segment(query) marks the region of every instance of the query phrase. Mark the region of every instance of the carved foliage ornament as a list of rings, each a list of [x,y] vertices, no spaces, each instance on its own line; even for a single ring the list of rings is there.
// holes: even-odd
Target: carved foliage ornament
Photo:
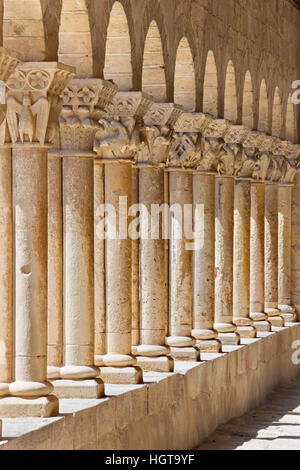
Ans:
[[[57,127],[58,123],[54,122],[57,118],[57,109],[59,106],[59,97],[69,81],[74,76],[73,68],[56,63],[31,63],[29,64],[22,64],[10,77],[7,82],[7,123],[11,140],[13,144],[20,143],[37,143],[42,146],[53,141],[53,127]]]
[[[113,83],[99,79],[74,79],[64,91],[62,97],[62,101],[63,105],[59,119],[62,147],[65,150],[73,150],[92,151],[96,132],[99,127],[99,120],[102,115],[105,108],[109,104],[117,90],[117,88]]]
[[[198,133],[194,133],[175,133],[173,137],[172,142],[170,149],[169,154],[167,165],[168,167],[183,168],[196,168],[199,160],[200,144],[200,136]]]

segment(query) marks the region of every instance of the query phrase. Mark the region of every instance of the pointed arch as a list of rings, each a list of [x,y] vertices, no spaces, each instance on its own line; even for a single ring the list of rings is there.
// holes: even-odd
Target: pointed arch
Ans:
[[[195,111],[196,103],[195,74],[194,63],[189,43],[186,37],[183,37],[180,42],[177,50],[175,70],[174,83],[174,102],[183,106],[185,110],[191,112]]]
[[[156,102],[166,102],[166,86],[165,67],[162,46],[160,33],[156,22],[154,20],[150,23],[145,41],[143,61],[142,82],[142,89],[153,96]]]
[[[263,79],[261,83],[260,89],[259,100],[259,111],[258,126],[258,130],[265,133],[269,133],[269,114],[268,97],[266,83],[264,79]]]
[[[218,115],[218,83],[217,70],[214,53],[210,50],[207,55],[205,70],[204,82],[203,91],[203,112],[208,113],[215,117],[219,116]]]
[[[61,13],[61,19],[59,33],[59,44],[58,57],[61,62],[76,67],[76,73],[78,77],[93,77],[93,58],[89,18],[86,0],[76,0],[76,2],[69,2],[63,1]],[[70,21],[70,18],[76,18],[76,21]]]
[[[112,79],[118,86],[121,91],[132,90],[132,73],[131,50],[131,44],[127,19],[125,12],[122,5],[118,0],[114,4],[110,14],[110,18],[107,32],[104,74],[104,79]]]
[[[230,60],[227,67],[225,83],[224,106],[224,118],[236,124],[237,118],[237,93],[236,84],[235,71],[234,66],[232,61]]]
[[[39,0],[23,0],[20,8],[21,3],[9,0],[4,0],[3,25],[3,46],[13,50],[18,51],[23,61],[41,61],[46,60],[46,51],[45,36],[41,3]]]
[[[272,119],[272,135],[276,137],[281,137],[282,131],[282,105],[279,88],[277,87],[276,87],[273,100]]]
[[[254,123],[254,98],[252,80],[251,76],[250,71],[247,71],[245,76],[244,85],[243,95],[242,116],[242,123],[243,125],[249,127],[247,128],[253,129]]]
[[[288,97],[287,109],[286,116],[286,139],[293,143],[297,142],[296,141],[296,121],[294,105],[292,101],[292,97],[291,93]]]

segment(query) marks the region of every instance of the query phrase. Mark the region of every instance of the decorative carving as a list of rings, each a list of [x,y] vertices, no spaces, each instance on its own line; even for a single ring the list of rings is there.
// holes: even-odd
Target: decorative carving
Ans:
[[[174,134],[168,157],[167,166],[177,168],[196,168],[199,160],[199,156],[198,155],[201,150],[200,145],[201,139],[199,134],[195,132],[185,133],[179,133]]]
[[[19,55],[15,52],[10,50],[8,50],[0,46],[0,80],[6,83],[10,75],[14,72],[18,65],[20,61],[19,59]]]
[[[210,115],[202,113],[183,113],[179,118],[176,123],[174,127],[175,132],[186,132],[188,133],[193,132],[203,133],[207,126],[211,123],[212,119]]]
[[[117,87],[113,83],[99,79],[74,79],[64,91],[62,97],[63,106],[61,111],[59,120],[60,124],[61,142],[63,150],[73,150],[92,151],[94,142],[94,138],[98,128],[100,129],[99,120],[102,115],[105,108],[110,102],[117,91]]]
[[[144,127],[142,120],[144,115],[149,109],[152,103],[151,97],[145,93],[139,92],[120,92],[115,95],[112,103],[108,107],[104,117],[99,120],[99,129],[96,133],[94,141],[94,151],[97,152],[98,156],[104,160],[130,160],[134,158],[135,154],[143,149],[145,145],[145,137],[143,141],[142,131]]]
[[[58,109],[60,105],[59,97],[67,84],[74,74],[72,67],[64,66],[58,63],[52,62],[46,63],[25,63],[19,66],[9,78],[7,82],[7,123],[11,140],[13,144],[20,143],[37,143],[42,146],[49,143],[53,142],[55,131],[58,126]]]
[[[204,131],[204,137],[208,139],[211,138],[224,139],[224,138],[226,134],[229,130],[232,125],[229,121],[222,119],[212,119]]]
[[[262,133],[254,131],[248,131],[246,137],[242,142],[243,151],[239,154],[238,154],[235,166],[235,176],[242,178],[253,178],[254,174],[256,178],[255,172],[259,170],[260,166],[258,158],[258,150],[265,136]]]
[[[162,126],[174,127],[174,126],[182,114],[183,112],[183,107],[179,105],[171,103],[154,103],[145,115],[144,122],[146,126]]]
[[[269,180],[271,181],[274,177],[276,180],[276,172],[277,174],[276,166],[273,165],[271,151],[277,144],[280,140],[277,138],[271,136],[267,136],[262,133],[261,141],[258,146],[258,157],[257,164],[253,173],[253,179],[259,181],[264,181]]]
[[[205,119],[202,123],[202,129],[203,137],[201,143],[201,150],[198,154],[197,170],[207,172],[213,171],[217,171],[219,160],[220,154],[222,150],[224,143],[224,138],[226,133],[229,129],[231,127],[231,123],[228,121],[220,119],[213,119],[211,116],[203,114],[202,116],[205,116]]]
[[[106,109],[106,117],[114,119],[130,117],[139,118],[143,118],[144,116],[149,110],[153,103],[153,100],[151,96],[145,93],[141,92],[118,92],[114,97],[111,103]]]
[[[296,175],[297,171],[299,170],[300,164],[299,160],[300,156],[300,146],[296,146],[286,141],[282,141],[274,148],[273,153],[275,158],[280,162],[281,166],[281,177],[280,181],[284,184],[292,184]]]

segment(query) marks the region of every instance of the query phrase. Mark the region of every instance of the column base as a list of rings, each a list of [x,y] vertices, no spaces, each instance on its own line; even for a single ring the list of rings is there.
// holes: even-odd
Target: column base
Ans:
[[[197,340],[196,342],[196,346],[200,351],[200,353],[220,353],[221,351],[222,346],[221,342],[217,339],[212,339],[210,340]]]
[[[172,357],[168,356],[154,357],[138,356],[137,359],[137,364],[143,371],[148,372],[166,372],[164,373],[173,372],[174,370],[174,361]]]
[[[284,325],[284,319],[281,315],[281,310],[280,310],[276,308],[267,308],[266,307],[265,312],[268,316],[268,320],[271,324],[272,326],[279,327],[283,327]]]
[[[240,336],[242,338],[255,338],[257,334],[257,331],[255,327],[253,326],[238,326],[237,328],[237,332]]]
[[[52,380],[59,379],[60,377],[60,371],[61,367],[51,366],[47,366],[47,380]]]
[[[0,419],[0,440],[2,436],[2,422]]]
[[[4,397],[9,395],[9,383],[1,383],[0,381],[0,397]]]
[[[97,379],[93,378],[95,379],[77,380],[63,379],[51,381],[54,388],[54,395],[61,399],[96,399],[100,398],[104,396],[104,383],[98,377]]]
[[[32,398],[8,397],[0,399],[0,417],[15,418],[32,417],[36,417],[43,418],[57,416],[59,409],[59,402],[56,396],[47,396],[46,397]]]
[[[95,355],[94,358],[94,362],[95,366],[99,367],[104,365],[103,358],[104,355]]]
[[[125,367],[111,367],[108,366],[100,368],[100,377],[105,384],[143,384],[143,378],[142,371],[140,367],[133,366]]]
[[[286,323],[292,323],[297,321],[297,317],[296,313],[295,308],[289,305],[281,305],[280,303],[279,308],[281,312],[281,315]]]
[[[229,332],[225,333],[221,332],[218,334],[218,338],[222,345],[239,345],[240,343],[240,335],[236,332]]]
[[[256,328],[257,332],[270,332],[271,330],[271,323],[268,321],[254,321],[253,326]]]
[[[170,355],[175,361],[196,362],[200,361],[200,350],[194,347],[171,347],[170,350],[171,350]]]

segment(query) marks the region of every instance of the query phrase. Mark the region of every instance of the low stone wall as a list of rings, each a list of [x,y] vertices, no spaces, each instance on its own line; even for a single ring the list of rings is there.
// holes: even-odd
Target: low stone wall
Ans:
[[[228,353],[213,356],[203,355],[204,362],[198,364],[182,365],[182,373],[156,375],[152,374],[145,374],[145,380],[150,383],[140,386],[130,386],[131,390],[113,397],[99,400],[88,408],[52,419],[41,420],[41,428],[16,438],[1,442],[0,449],[121,449],[194,449],[221,424],[248,411],[265,400],[269,392],[276,386],[291,379],[300,373],[300,365],[293,364],[292,356],[296,351],[291,347],[296,340],[300,340],[300,324],[295,324],[272,333],[261,333],[261,338],[239,347],[227,347]],[[114,394],[114,386],[106,390],[106,394]],[[7,429],[3,421],[3,433]]]

